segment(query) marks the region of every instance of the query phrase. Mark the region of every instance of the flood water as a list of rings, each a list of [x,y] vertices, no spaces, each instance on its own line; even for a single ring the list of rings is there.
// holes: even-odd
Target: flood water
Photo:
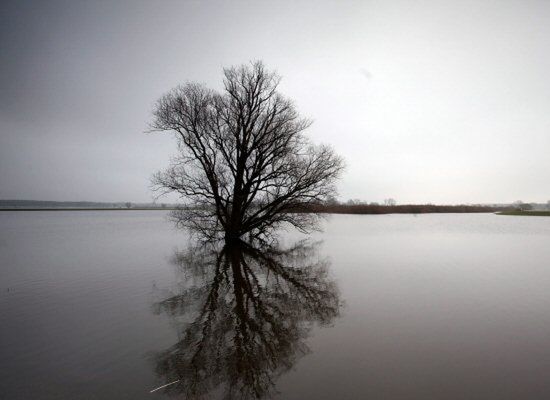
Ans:
[[[282,235],[281,248],[267,252],[255,248],[205,249],[192,247],[185,233],[175,230],[162,211],[59,211],[51,212],[0,212],[0,399],[156,399],[205,395],[215,399],[228,394],[235,398],[270,396],[282,399],[496,399],[547,398],[550,393],[550,218],[501,216],[485,214],[333,216],[324,224],[325,232],[312,235],[308,242],[295,244],[304,237],[290,231]],[[152,393],[153,388],[174,383]]]

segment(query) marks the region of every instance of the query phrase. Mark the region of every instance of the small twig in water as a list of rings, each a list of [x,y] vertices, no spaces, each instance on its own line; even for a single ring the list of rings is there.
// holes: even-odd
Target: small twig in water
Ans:
[[[180,381],[181,380],[177,380],[175,381],[174,381],[170,383],[163,385],[154,389],[149,392],[152,393],[156,391],[166,387],[174,384]]]

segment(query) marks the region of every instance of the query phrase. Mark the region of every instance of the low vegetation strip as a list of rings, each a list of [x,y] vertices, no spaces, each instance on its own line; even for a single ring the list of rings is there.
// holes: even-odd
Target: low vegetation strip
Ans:
[[[498,215],[503,215],[522,216],[550,216],[550,211],[533,211],[511,210],[507,210],[509,211],[505,211],[497,212]]]
[[[324,213],[347,214],[411,214],[434,213],[491,213],[502,210],[502,208],[485,206],[459,205],[434,205],[430,204],[420,205],[392,205],[394,206],[358,204],[353,205],[343,204],[336,204],[334,205],[322,205],[314,206],[312,212]]]

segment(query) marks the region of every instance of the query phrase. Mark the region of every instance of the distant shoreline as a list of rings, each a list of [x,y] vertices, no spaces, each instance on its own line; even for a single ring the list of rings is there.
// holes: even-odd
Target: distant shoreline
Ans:
[[[170,208],[168,207],[164,208],[156,207],[158,208],[148,207],[136,207],[134,208],[0,208],[0,211],[151,211],[155,210],[160,211],[165,211],[176,210],[176,208]]]
[[[317,206],[312,209],[303,211],[307,213],[330,214],[361,215],[411,214],[457,213],[493,213],[496,211],[502,211],[502,209],[496,209],[492,207],[474,206],[452,206],[418,205],[386,206],[378,205],[339,205],[335,206]],[[57,207],[53,208],[23,207],[17,208],[0,208],[0,211],[27,211],[31,212],[42,211],[166,211],[179,210],[175,207],[132,207],[128,208],[120,207]],[[290,212],[300,212],[300,210],[294,210]]]
[[[384,205],[370,204],[325,204],[311,207],[311,212],[334,214],[357,214],[361,215],[366,214],[420,214],[443,213],[491,213],[505,210],[501,207],[497,207],[474,205],[445,205],[423,204]]]

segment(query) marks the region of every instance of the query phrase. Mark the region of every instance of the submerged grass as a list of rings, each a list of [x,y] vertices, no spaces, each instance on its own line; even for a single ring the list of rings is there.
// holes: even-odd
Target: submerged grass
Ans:
[[[512,210],[508,211],[504,211],[498,212],[495,214],[502,215],[523,216],[550,216],[550,211],[525,211],[515,210]]]

